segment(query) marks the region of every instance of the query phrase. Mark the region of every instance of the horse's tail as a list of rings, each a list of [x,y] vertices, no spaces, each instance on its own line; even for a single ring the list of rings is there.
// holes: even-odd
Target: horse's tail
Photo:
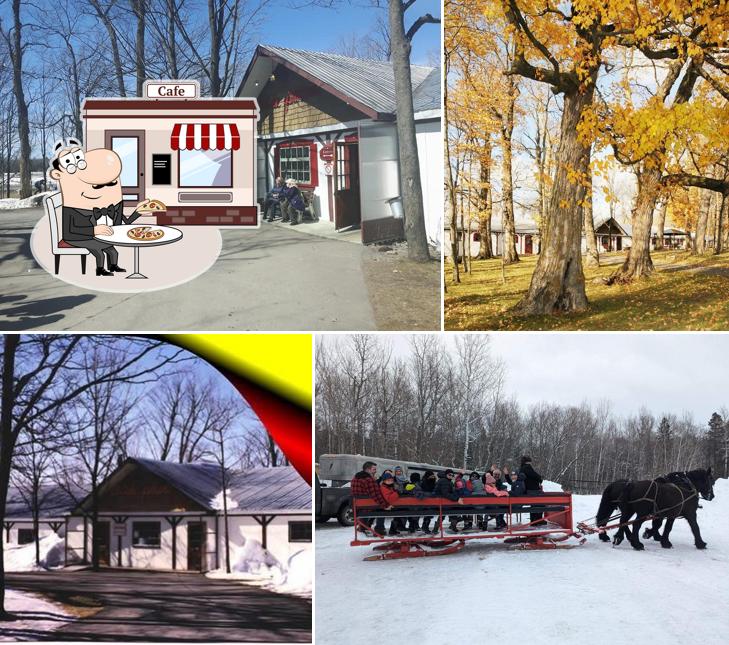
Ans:
[[[626,488],[630,486],[629,480],[618,480],[610,485],[604,490],[596,516],[596,522],[597,526],[606,526],[610,517],[625,496]]]

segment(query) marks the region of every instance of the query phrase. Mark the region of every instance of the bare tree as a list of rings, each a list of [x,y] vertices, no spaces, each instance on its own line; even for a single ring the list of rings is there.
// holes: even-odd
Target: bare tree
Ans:
[[[27,336],[7,334],[3,336],[0,404],[0,524],[5,521],[6,505],[11,472],[18,438],[24,432],[62,407],[77,401],[87,390],[105,384],[142,383],[155,378],[158,373],[178,362],[186,359],[183,350],[170,347],[163,341],[154,339],[99,336],[77,336],[55,335]],[[106,360],[92,379],[80,378],[85,372],[84,356],[101,347],[107,350]],[[4,556],[0,549],[0,618],[11,619],[5,610],[5,587]],[[57,438],[66,436],[67,428],[56,428]]]
[[[8,27],[0,16],[0,35],[6,43],[12,64],[13,78],[13,91],[15,99],[15,107],[17,115],[18,135],[20,148],[19,153],[20,197],[25,198],[32,194],[30,161],[31,155],[28,105],[25,93],[24,74],[24,55],[27,46],[23,38],[23,22],[21,16],[22,0],[12,0],[12,25]]]

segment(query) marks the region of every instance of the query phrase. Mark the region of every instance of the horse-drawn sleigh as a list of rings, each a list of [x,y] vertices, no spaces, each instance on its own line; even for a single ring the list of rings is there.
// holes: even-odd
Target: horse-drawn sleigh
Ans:
[[[563,492],[546,492],[542,493],[515,497],[473,496],[462,498],[462,504],[443,498],[430,497],[426,498],[402,497],[394,503],[392,510],[382,510],[373,499],[354,499],[355,536],[351,546],[374,545],[375,554],[364,559],[372,560],[442,555],[461,551],[467,540],[484,539],[504,539],[506,543],[519,544],[522,548],[539,549],[556,548],[573,536],[581,539],[572,528],[572,494]],[[398,518],[405,520],[412,518],[435,518],[437,528],[434,534],[426,535],[411,533],[389,536],[369,526],[379,518]],[[447,518],[462,517],[494,517],[504,515],[506,525],[494,532],[478,527],[479,522],[470,522],[475,528],[455,533],[444,530],[444,524]],[[544,516],[529,522],[520,521],[521,515],[526,513]]]
[[[670,548],[669,535],[675,519],[685,517],[691,527],[697,549],[707,547],[700,535],[696,514],[701,497],[709,502],[713,497],[713,475],[709,469],[675,473],[651,480],[638,481],[620,480],[609,485],[604,491],[595,521],[585,520],[573,527],[572,495],[568,492],[544,492],[522,496],[497,497],[484,495],[461,498],[460,502],[434,497],[402,497],[393,503],[391,510],[384,510],[371,498],[355,498],[353,504],[355,537],[350,544],[354,546],[374,545],[376,553],[364,559],[375,560],[444,555],[461,551],[468,540],[485,539],[500,539],[527,549],[549,549],[585,543],[587,535],[598,534],[603,541],[610,541],[606,531],[617,527],[618,531],[613,541],[616,546],[626,535],[635,549],[644,549],[638,537],[642,523],[650,520],[654,525],[643,535],[659,541],[664,548]],[[379,518],[436,518],[437,531],[433,534],[404,533],[391,537],[371,526]],[[452,533],[443,528],[446,518],[474,516],[486,518],[500,516],[505,517],[505,526],[495,532],[480,528]],[[520,517],[527,512],[538,519],[523,523]],[[662,535],[659,528],[665,519],[666,525]],[[609,523],[619,517],[620,521],[614,524]],[[477,527],[479,523],[466,522]],[[618,508],[618,514],[611,515]],[[568,543],[574,537],[576,542]]]

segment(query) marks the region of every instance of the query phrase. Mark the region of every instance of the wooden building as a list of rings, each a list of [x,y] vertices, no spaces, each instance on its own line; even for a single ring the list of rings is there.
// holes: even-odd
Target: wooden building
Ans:
[[[101,564],[108,566],[166,570],[206,571],[224,566],[225,535],[220,467],[216,464],[200,463],[182,464],[129,457],[98,488],[98,519],[94,527],[91,517],[93,500],[88,494],[65,519],[66,541],[66,563],[91,561],[92,541],[96,540]],[[284,564],[294,553],[311,548],[311,489],[292,466],[228,472],[228,528],[231,550],[251,538],[259,541],[275,557]]]
[[[363,243],[403,237],[403,221],[392,208],[390,202],[401,195],[393,70],[390,62],[357,59],[323,52],[311,52],[259,44],[243,78],[236,95],[256,98],[260,109],[258,128],[258,195],[261,200],[271,188],[277,176],[295,179],[301,189],[311,195],[315,214],[338,231],[360,229]],[[440,69],[413,65],[411,69],[417,142],[428,238],[439,247],[442,216],[442,140],[440,130]]]

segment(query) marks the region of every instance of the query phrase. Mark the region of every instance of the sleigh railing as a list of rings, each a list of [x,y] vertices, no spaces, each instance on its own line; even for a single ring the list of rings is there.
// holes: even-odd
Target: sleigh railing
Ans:
[[[487,496],[472,496],[463,498],[463,505],[444,498],[427,497],[421,498],[404,496],[395,502],[391,510],[383,510],[374,500],[367,498],[354,498],[353,503],[355,534],[351,546],[375,545],[374,549],[381,552],[365,559],[385,559],[448,554],[461,550],[467,540],[484,539],[503,539],[506,543],[519,544],[525,548],[556,548],[558,543],[576,535],[573,528],[572,507],[572,497],[570,493],[556,492],[505,497]],[[431,517],[439,531],[431,534],[402,532],[398,535],[377,534],[375,527],[377,518],[420,518]],[[450,522],[448,516],[490,516],[503,515],[506,526],[496,531],[480,529],[474,521],[474,529],[452,533],[443,525]],[[520,521],[521,514],[542,513],[543,517],[532,522]],[[373,519],[371,528],[363,521]]]

